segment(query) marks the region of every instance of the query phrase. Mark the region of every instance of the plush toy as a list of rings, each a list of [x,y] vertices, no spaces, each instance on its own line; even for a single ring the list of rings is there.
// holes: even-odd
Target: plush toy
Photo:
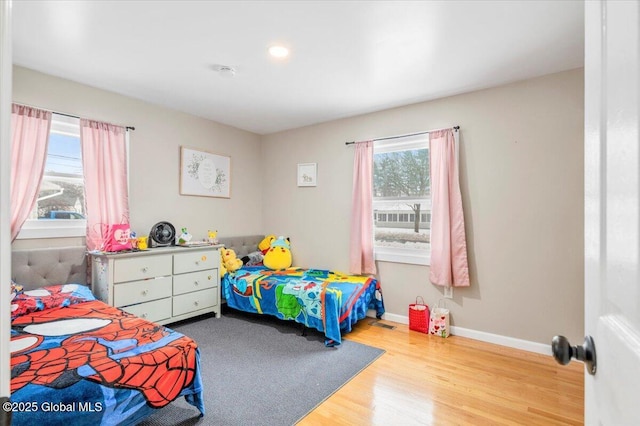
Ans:
[[[247,266],[254,266],[263,265],[264,256],[269,249],[271,242],[276,239],[275,235],[267,235],[258,245],[258,251],[251,252],[247,255],[242,257],[243,264]]]
[[[137,246],[138,250],[147,250],[148,246],[148,237],[138,237],[137,240]]]
[[[223,278],[227,273],[227,271],[224,260],[224,250],[219,250],[220,252],[220,263],[219,268],[220,274],[220,278]]]
[[[254,251],[256,252],[252,252],[247,255],[242,257],[241,259],[244,265],[249,266],[256,266],[263,265],[263,263],[264,255],[259,251]]]
[[[217,234],[217,230],[215,231],[208,230],[208,242],[211,244],[218,244]]]
[[[264,255],[266,254],[270,247],[272,242],[276,240],[276,236],[271,234],[269,234],[258,244],[258,248],[260,252]]]
[[[224,267],[226,268],[227,272],[231,273],[236,271],[243,266],[242,260],[238,259],[236,254],[234,250],[225,248],[221,250]]]
[[[182,245],[186,244],[192,239],[192,235],[187,232],[187,228],[182,228],[182,233],[179,237],[178,243]]]
[[[281,236],[272,242],[269,249],[265,255],[263,263],[267,268],[276,270],[279,269],[284,269],[290,267],[292,263],[292,257],[290,249],[290,243],[289,238],[285,238]]]

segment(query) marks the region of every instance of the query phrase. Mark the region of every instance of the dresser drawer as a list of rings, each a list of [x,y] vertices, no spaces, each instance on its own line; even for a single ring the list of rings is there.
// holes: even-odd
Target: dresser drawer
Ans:
[[[209,289],[201,291],[193,292],[180,295],[173,297],[173,316],[176,316],[207,308],[214,307],[218,303],[217,298],[217,293],[216,289]]]
[[[152,322],[155,322],[167,319],[171,317],[172,303],[172,298],[163,298],[165,299],[156,300],[135,305],[128,306],[120,309]]]
[[[211,270],[201,271],[178,275],[173,276],[173,294],[176,295],[201,290],[212,288],[217,285],[218,270],[216,269]]]
[[[172,276],[151,279],[117,284],[114,287],[114,306],[119,307],[138,303],[145,302],[172,296]]]
[[[122,259],[116,259],[114,262],[114,283],[138,280],[172,274],[172,256],[168,253],[167,255],[149,256],[144,256]]]
[[[217,268],[219,264],[220,253],[216,250],[200,251],[189,252],[187,248],[185,253],[174,254],[173,259],[173,273],[178,274]]]

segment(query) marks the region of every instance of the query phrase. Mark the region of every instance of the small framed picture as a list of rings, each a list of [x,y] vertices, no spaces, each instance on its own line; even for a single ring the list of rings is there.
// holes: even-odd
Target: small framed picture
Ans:
[[[317,184],[317,163],[299,163],[297,166],[297,185],[300,187],[315,187]]]

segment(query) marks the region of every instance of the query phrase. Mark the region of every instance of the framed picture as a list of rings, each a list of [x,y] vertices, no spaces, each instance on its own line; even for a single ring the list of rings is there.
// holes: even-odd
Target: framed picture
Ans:
[[[180,153],[180,195],[187,195],[230,198],[231,176],[230,177],[231,165],[231,157],[220,155],[204,151],[183,147],[182,145]]]
[[[312,186],[317,186],[317,163],[299,163],[297,166],[297,184],[299,187]]]

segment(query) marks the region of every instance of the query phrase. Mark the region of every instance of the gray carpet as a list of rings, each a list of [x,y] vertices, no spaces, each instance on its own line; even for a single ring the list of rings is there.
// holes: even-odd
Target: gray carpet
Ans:
[[[174,324],[169,327],[195,339],[200,348],[206,415],[198,418],[199,412],[181,397],[140,424],[147,426],[174,425],[255,425],[284,426],[293,425],[372,362],[383,354],[383,350],[345,340],[339,348],[328,348],[324,346],[324,335],[314,330],[307,330],[306,336],[300,336],[301,329],[299,324],[266,316],[257,316],[226,310],[220,319],[209,317],[199,320]]]

